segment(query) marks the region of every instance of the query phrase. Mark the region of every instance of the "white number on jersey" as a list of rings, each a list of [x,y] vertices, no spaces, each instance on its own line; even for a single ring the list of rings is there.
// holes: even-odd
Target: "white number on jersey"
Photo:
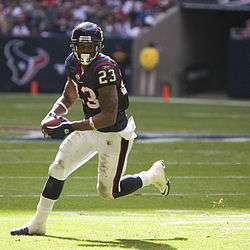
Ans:
[[[98,99],[97,100],[96,95],[93,90],[87,87],[82,86],[81,90],[86,97],[87,95],[87,102],[86,100],[84,101],[83,99],[83,101],[89,108],[94,109],[98,109],[100,107]]]
[[[108,75],[109,77],[109,82],[114,82],[116,81],[116,77],[114,69],[110,69],[106,71],[104,70],[102,70],[98,72],[99,78],[99,84],[104,84],[108,83]]]

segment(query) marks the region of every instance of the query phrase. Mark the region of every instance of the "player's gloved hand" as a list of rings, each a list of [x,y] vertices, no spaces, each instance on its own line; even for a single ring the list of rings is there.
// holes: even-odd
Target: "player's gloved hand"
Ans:
[[[44,136],[48,136],[54,139],[63,139],[73,131],[74,131],[71,124],[73,123],[69,121],[69,120],[62,116],[58,116],[53,113],[49,113],[43,120],[41,123],[42,134],[43,132]]]
[[[75,130],[73,128],[70,121],[65,121],[56,126],[47,126],[45,132],[46,130],[46,134],[50,136],[51,138],[56,139],[63,139]]]

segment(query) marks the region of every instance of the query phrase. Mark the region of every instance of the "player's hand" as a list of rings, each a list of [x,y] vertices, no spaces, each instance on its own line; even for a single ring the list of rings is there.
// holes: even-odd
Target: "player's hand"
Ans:
[[[72,123],[68,121],[65,121],[56,126],[46,126],[46,128],[44,128],[44,132],[49,136],[54,139],[62,139],[64,138],[74,131],[74,130],[71,124],[73,124]]]
[[[74,130],[71,125],[72,123],[67,119],[65,117],[53,115],[54,114],[50,115],[48,114],[43,120],[41,124],[42,134],[43,132],[44,136],[48,136],[54,139],[62,139],[64,138]]]

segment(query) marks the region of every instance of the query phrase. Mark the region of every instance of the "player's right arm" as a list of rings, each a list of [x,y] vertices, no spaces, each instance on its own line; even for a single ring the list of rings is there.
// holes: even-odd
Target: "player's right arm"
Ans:
[[[42,121],[41,124],[42,126],[48,117],[55,116],[60,116],[64,115],[68,113],[68,109],[72,106],[78,97],[78,94],[76,85],[73,80],[69,77],[68,76],[62,95],[57,99],[52,108]]]

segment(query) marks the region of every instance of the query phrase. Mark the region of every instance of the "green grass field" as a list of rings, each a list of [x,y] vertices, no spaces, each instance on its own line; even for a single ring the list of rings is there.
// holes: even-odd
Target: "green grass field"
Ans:
[[[30,132],[26,129],[38,129],[41,120],[56,99],[56,95],[42,95],[35,97],[24,95],[9,95],[0,94],[0,218],[0,249],[193,249],[250,249],[250,166],[249,141],[236,142],[210,141],[183,141],[148,144],[135,144],[130,155],[127,172],[132,174],[149,167],[155,160],[162,159],[168,162],[168,173],[172,183],[171,194],[167,197],[163,197],[152,187],[147,187],[130,196],[114,200],[105,200],[97,195],[96,188],[97,157],[93,159],[70,177],[67,181],[61,197],[49,219],[46,236],[10,236],[9,231],[27,222],[33,214],[47,175],[48,166],[55,156],[59,143],[58,141],[24,141],[15,139]],[[212,104],[167,103],[139,101],[141,102],[131,102],[129,113],[134,115],[138,131],[188,132],[192,133],[250,135],[250,117],[249,112],[250,102],[235,102],[216,105],[216,101]],[[72,110],[68,118],[73,119],[81,119],[81,109],[78,104]]]

